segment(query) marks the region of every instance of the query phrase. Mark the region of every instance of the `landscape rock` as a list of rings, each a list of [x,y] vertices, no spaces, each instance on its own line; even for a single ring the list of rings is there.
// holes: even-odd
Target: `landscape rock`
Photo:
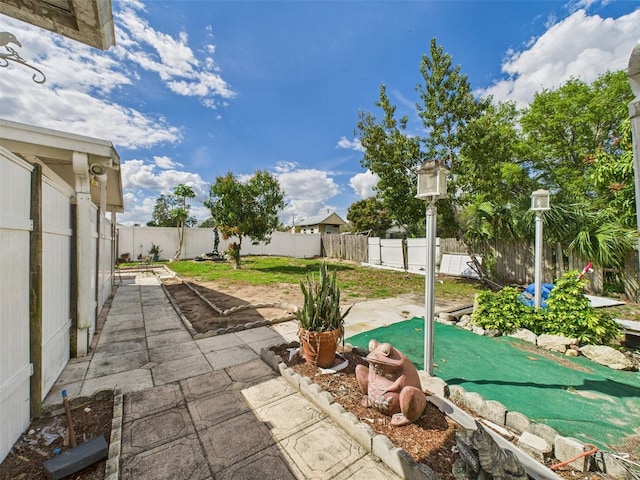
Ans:
[[[593,361],[616,370],[635,370],[634,364],[622,353],[610,347],[602,345],[584,345],[580,350],[583,355]]]
[[[577,344],[577,340],[558,335],[551,335],[543,334],[537,337],[537,343],[538,346],[547,350],[554,351],[561,353],[565,353],[567,349],[573,344]]]
[[[537,337],[534,333],[527,329],[523,328],[516,330],[508,335],[508,336],[526,341],[531,343],[535,345],[537,342]]]
[[[459,323],[458,321],[458,326],[463,327],[469,326],[471,323],[471,316],[467,314],[466,314],[461,317]]]
[[[484,336],[485,332],[485,330],[479,326],[473,325],[472,328],[472,332],[478,335],[483,336]]]

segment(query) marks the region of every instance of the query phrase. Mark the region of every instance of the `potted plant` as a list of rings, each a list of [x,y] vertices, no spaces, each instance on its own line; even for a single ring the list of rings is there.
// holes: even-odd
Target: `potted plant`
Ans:
[[[150,255],[152,261],[158,261],[159,257],[159,253],[160,254],[162,250],[160,249],[159,245],[152,243],[151,248],[147,251]]]
[[[300,325],[299,332],[300,342],[304,357],[308,363],[324,368],[332,366],[335,360],[335,353],[338,345],[344,334],[344,319],[350,311],[351,307],[342,312],[340,306],[340,290],[336,282],[336,270],[330,275],[327,265],[322,261],[319,270],[319,277],[317,282],[308,275],[305,281],[301,280],[300,284],[304,299],[303,307],[295,312]]]

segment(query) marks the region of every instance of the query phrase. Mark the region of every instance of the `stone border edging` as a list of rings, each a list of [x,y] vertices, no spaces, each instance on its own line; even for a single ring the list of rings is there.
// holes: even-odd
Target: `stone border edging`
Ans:
[[[122,435],[123,417],[123,395],[121,387],[114,388],[114,395],[113,414],[108,457],[105,469],[105,480],[118,480],[120,475],[120,462]]]
[[[544,453],[535,450],[537,437],[550,445],[556,459],[560,461],[565,461],[589,450],[585,445],[575,438],[562,436],[546,424],[532,422],[524,415],[518,412],[510,412],[499,402],[485,399],[475,392],[469,392],[457,385],[449,386],[440,378],[421,375],[421,383],[430,391],[435,390],[439,394],[428,396],[430,402],[462,427],[475,429],[475,419],[455,404],[458,403],[477,414],[489,433],[501,448],[511,450],[518,458],[531,478],[542,480],[561,480],[562,478],[544,464]],[[376,434],[369,425],[363,423],[337,403],[331,394],[323,390],[308,377],[303,377],[287,366],[270,348],[297,347],[297,341],[262,348],[260,356],[275,372],[280,374],[292,387],[327,415],[366,450],[375,455],[397,474],[411,480],[437,479],[434,472],[426,465],[416,463],[407,451],[394,447],[387,436]],[[630,478],[621,463],[606,453],[602,459],[604,470],[618,478]],[[522,434],[526,432],[525,443],[519,438],[517,445],[504,438],[500,433],[501,429],[508,433],[510,429]],[[568,464],[572,467],[583,472],[588,468],[587,456]]]
[[[335,400],[331,394],[323,390],[309,378],[301,376],[286,365],[279,356],[274,353],[269,346],[261,349],[260,357],[277,373],[281,375],[292,387],[311,402],[331,419],[368,452],[376,456],[400,477],[411,480],[437,480],[438,478],[435,474],[427,465],[415,462],[409,453],[403,449],[395,447],[387,436],[377,434],[367,425],[359,421],[356,416],[346,410],[339,404]],[[275,346],[277,347],[298,345],[296,341]]]
[[[166,296],[188,331],[194,340],[197,340],[214,336],[237,332],[254,328],[272,325],[292,320],[296,317],[293,313],[271,320],[265,319],[216,329],[201,333],[196,331],[192,324],[188,319],[164,284],[165,283],[159,282]],[[281,308],[285,310],[297,311],[297,307],[287,303],[265,303],[253,305],[251,304],[243,305],[222,311],[216,307],[186,282],[178,276],[174,274],[173,276],[185,285],[214,310],[222,316],[227,316],[237,311],[254,308]]]

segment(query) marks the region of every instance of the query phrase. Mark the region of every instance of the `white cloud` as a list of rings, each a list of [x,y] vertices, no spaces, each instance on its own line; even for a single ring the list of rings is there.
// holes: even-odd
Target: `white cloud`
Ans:
[[[493,95],[498,100],[513,100],[521,106],[526,105],[532,101],[534,94],[544,88],[556,88],[571,78],[579,78],[589,83],[608,70],[613,71],[626,68],[630,54],[638,38],[638,26],[640,22],[640,8],[633,12],[618,18],[603,18],[597,15],[589,15],[582,9],[550,27],[546,32],[534,41],[524,50],[509,52],[501,68],[507,77],[478,92],[482,96]]]
[[[132,149],[147,148],[160,144],[181,142],[182,129],[172,125],[162,116],[145,112],[142,107],[127,107],[110,97],[127,89],[138,89],[141,78],[140,69],[155,73],[170,91],[178,95],[196,97],[211,109],[225,104],[236,95],[221,76],[212,57],[198,58],[187,44],[188,38],[184,31],[175,38],[153,29],[137,14],[144,9],[142,4],[134,1],[114,3],[114,16],[117,44],[107,51],[101,51],[0,14],[4,30],[13,32],[24,47],[17,47],[18,53],[46,75],[46,84],[37,84],[30,81],[34,71],[13,63],[0,76],[0,99],[3,117],[18,122],[110,140],[117,147]]]
[[[287,224],[291,224],[309,216],[318,214],[323,211],[334,211],[335,207],[328,205],[327,201],[339,193],[339,188],[336,182],[331,177],[331,172],[314,169],[300,169],[295,162],[279,162],[275,168],[275,174],[285,195],[287,206],[281,214],[281,220]]]
[[[184,31],[179,34],[177,39],[167,34],[157,31],[138,15],[139,6],[123,4],[123,9],[115,11],[117,41],[116,54],[148,71],[155,72],[170,90],[180,95],[200,97],[204,105],[214,109],[218,102],[217,98],[228,99],[235,97],[235,93],[219,73],[219,69],[211,56],[199,59],[188,45],[188,35]],[[206,49],[209,54],[215,53],[215,46],[207,44]]]
[[[125,161],[121,164],[121,169],[124,194],[125,212],[117,217],[119,223],[130,225],[136,223],[143,225],[150,221],[155,203],[156,198],[161,194],[171,194],[176,185],[183,184],[193,187],[196,198],[188,201],[191,206],[191,214],[200,220],[206,219],[209,215],[209,211],[202,204],[208,196],[209,190],[209,184],[202,179],[199,174],[190,172],[176,170],[172,168],[157,170],[158,160],[162,163],[167,160],[175,165],[179,165],[164,157],[154,157],[154,163],[146,163],[142,160],[136,159]]]
[[[359,139],[355,138],[352,140],[348,140],[345,136],[341,136],[337,144],[337,148],[349,149],[364,152],[365,150],[361,143]]]
[[[368,169],[366,172],[357,174],[349,180],[349,184],[359,198],[364,199],[371,197],[375,195],[375,188],[379,180],[379,176]]]
[[[177,162],[175,162],[168,157],[166,156],[155,156],[154,158],[154,162],[157,167],[164,169],[168,169],[176,167],[182,167],[183,165]]]

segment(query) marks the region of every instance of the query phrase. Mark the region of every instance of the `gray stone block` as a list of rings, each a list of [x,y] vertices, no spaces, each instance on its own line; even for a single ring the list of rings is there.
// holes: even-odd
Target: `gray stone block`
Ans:
[[[505,425],[509,428],[521,433],[529,429],[531,424],[530,420],[523,414],[519,412],[514,411],[510,411],[506,413],[506,420]]]
[[[425,371],[421,370],[418,373],[420,379],[421,385],[422,390],[441,397],[446,398],[449,396],[449,388],[445,381],[437,377],[429,376]]]
[[[585,446],[578,440],[574,438],[558,435],[555,437],[554,448],[554,457],[561,462],[563,462],[575,457],[585,452]],[[587,468],[587,457],[582,457],[568,464],[568,467],[575,469],[581,472],[585,472]]]
[[[632,478],[630,474],[625,467],[621,461],[613,457],[610,453],[604,452],[602,457],[603,463],[603,471],[613,478],[624,480]]]
[[[372,440],[376,433],[367,425],[359,421],[356,416],[349,412],[346,412],[339,404],[333,404],[326,412],[332,420],[346,432],[364,448],[368,452],[372,452]],[[336,405],[339,406],[339,409],[333,410]]]
[[[478,412],[480,416],[500,426],[504,426],[506,422],[506,416],[507,410],[505,406],[499,402],[492,400],[485,401],[483,406],[482,411]]]
[[[372,453],[377,456],[393,471],[402,478],[409,480],[437,480],[437,476],[430,468],[423,464],[417,464],[413,459],[409,453],[402,449],[394,447],[390,440],[385,435],[375,435],[372,440]]]
[[[552,450],[552,446],[542,438],[529,432],[526,431],[519,437],[517,446],[522,450],[540,462],[544,462],[546,456],[550,454]]]
[[[527,431],[531,433],[544,439],[549,445],[553,446],[555,439],[558,434],[556,430],[549,426],[545,424],[539,423],[532,423]]]
[[[485,402],[484,398],[479,394],[475,392],[466,392],[463,397],[462,401],[464,406],[470,410],[479,414],[484,410]]]
[[[454,403],[458,405],[463,405],[463,399],[466,392],[463,387],[456,385],[449,385],[449,399]]]
[[[278,366],[279,371],[282,377],[295,389],[299,392],[300,386],[300,381],[302,377],[295,372],[290,368],[286,366],[287,365],[281,362]]]

